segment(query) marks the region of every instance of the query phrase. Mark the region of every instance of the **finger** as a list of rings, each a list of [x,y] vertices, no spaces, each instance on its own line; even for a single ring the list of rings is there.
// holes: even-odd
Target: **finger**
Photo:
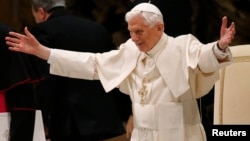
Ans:
[[[126,138],[128,138],[129,139],[131,135],[130,132],[126,132]]]
[[[234,25],[233,21],[228,29],[229,33],[230,31],[230,36],[233,37],[234,36],[236,32],[235,27],[235,23]]]
[[[130,133],[126,132],[126,138],[129,138],[129,134]]]
[[[12,36],[20,39],[25,38],[25,35],[19,34],[21,33],[13,32],[9,32],[9,36],[10,34]]]
[[[5,37],[5,40],[11,42],[15,43],[19,43],[20,41],[20,39],[11,37]]]
[[[233,21],[231,24],[232,29],[233,28],[235,28],[235,23]]]
[[[21,52],[21,50],[17,47],[9,47],[8,49],[12,51]]]
[[[27,27],[25,27],[24,30],[25,33],[28,37],[35,38],[29,31]]]
[[[230,28],[234,35],[236,32],[235,27],[235,23],[233,22],[232,21]]]
[[[14,47],[12,48],[18,47],[18,44],[13,42],[7,41],[6,44],[10,47]]]
[[[223,29],[227,28],[227,17],[225,15],[222,19],[222,23],[221,28]]]
[[[233,21],[230,26],[227,28],[230,30],[234,30],[235,28],[235,23]]]

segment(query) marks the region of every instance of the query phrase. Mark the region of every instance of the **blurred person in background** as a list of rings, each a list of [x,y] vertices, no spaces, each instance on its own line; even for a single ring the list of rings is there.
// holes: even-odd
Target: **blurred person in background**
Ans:
[[[37,61],[44,73],[45,80],[37,85],[36,86],[36,93],[40,100],[38,104],[40,109],[42,109],[45,121],[45,125],[48,130],[47,138],[49,138],[53,141],[98,141],[115,137],[124,134],[125,132],[122,122],[118,114],[111,91],[108,95],[104,90],[99,81],[88,81],[80,79],[76,79],[49,74],[48,64],[42,60],[37,60]],[[32,0],[32,13],[37,24],[31,27],[31,31],[41,43],[42,43],[53,48],[75,51],[95,52],[103,52],[115,49],[110,36],[104,27],[92,21],[74,16],[70,14],[66,7],[65,0]]]
[[[0,112],[10,112],[10,124],[9,137],[9,141],[33,141],[34,124],[35,118],[36,103],[36,99],[33,88],[35,83],[39,83],[38,82],[43,79],[43,78],[36,66],[34,62],[35,57],[25,54],[19,53],[9,52],[4,38],[8,35],[9,32],[14,30],[8,25],[0,23],[0,57],[1,55],[0,63],[1,67],[0,72]]]

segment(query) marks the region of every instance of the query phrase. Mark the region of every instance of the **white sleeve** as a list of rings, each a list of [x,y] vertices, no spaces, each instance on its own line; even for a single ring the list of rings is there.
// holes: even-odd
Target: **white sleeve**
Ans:
[[[230,54],[228,46],[224,51],[220,50],[219,49],[217,45],[217,44],[213,47],[213,51],[215,55],[218,60],[223,60],[226,59]]]
[[[48,59],[47,63],[51,64],[53,62],[54,56],[54,49],[51,49],[49,58]]]
[[[52,48],[51,53],[48,59],[48,63],[50,64],[50,73],[56,75],[64,76],[66,77],[84,79],[91,80],[96,79],[95,74],[96,65],[95,60],[95,54],[93,53],[88,53],[72,51],[57,49],[53,49]]]

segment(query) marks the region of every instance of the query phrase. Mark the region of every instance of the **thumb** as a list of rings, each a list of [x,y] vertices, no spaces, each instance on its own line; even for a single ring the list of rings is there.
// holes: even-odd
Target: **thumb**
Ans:
[[[27,27],[27,25],[24,29],[25,35],[26,33],[27,37],[31,38],[35,38],[30,32]]]

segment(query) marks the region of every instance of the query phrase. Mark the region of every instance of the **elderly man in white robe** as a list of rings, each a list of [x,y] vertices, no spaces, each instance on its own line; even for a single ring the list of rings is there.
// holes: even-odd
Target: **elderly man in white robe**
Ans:
[[[202,43],[191,34],[179,36],[175,38],[169,36],[164,33],[164,26],[162,14],[157,7],[149,3],[140,3],[126,13],[126,19],[131,38],[124,43],[120,45],[119,49],[103,53],[75,52],[57,49],[52,49],[40,44],[29,31],[25,27],[25,35],[14,32],[10,32],[10,36],[6,38],[6,42],[12,51],[22,52],[35,55],[43,59],[47,60],[50,65],[50,73],[52,74],[75,78],[92,80],[99,79],[107,92],[117,87],[124,93],[130,95],[133,106],[133,120],[134,126],[131,137],[131,141],[206,141],[206,135],[201,120],[196,99],[201,97],[208,93],[215,83],[219,78],[219,69],[233,62],[229,47],[235,35],[235,26],[233,22],[227,27],[227,17],[223,17],[219,40],[206,44]]]

